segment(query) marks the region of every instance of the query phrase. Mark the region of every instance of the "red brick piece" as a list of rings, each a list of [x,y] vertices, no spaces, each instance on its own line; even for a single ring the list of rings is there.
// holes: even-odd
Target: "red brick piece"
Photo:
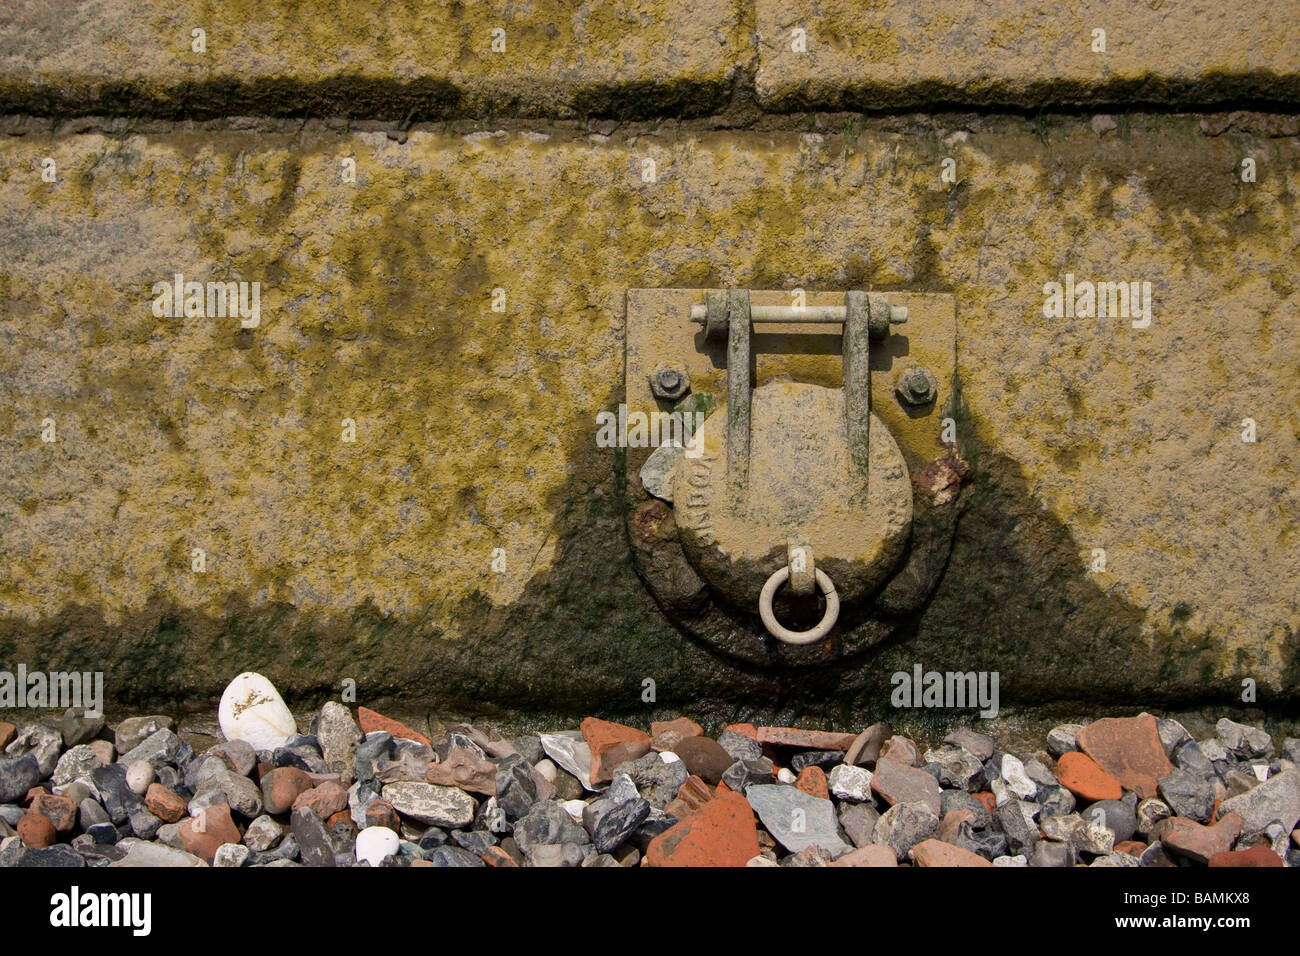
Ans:
[[[591,751],[592,763],[592,784],[599,784],[612,781],[614,768],[627,761],[636,760],[650,751],[650,738],[648,734],[635,728],[588,716],[580,725],[581,732]]]
[[[1209,858],[1208,866],[1213,867],[1248,868],[1260,868],[1285,867],[1282,859],[1267,846],[1259,845],[1245,850],[1231,851],[1221,851],[1214,854]]]
[[[184,817],[187,809],[187,804],[181,797],[160,783],[154,782],[149,785],[143,799],[147,809],[166,823],[176,823]]]
[[[1172,852],[1206,865],[1216,854],[1228,851],[1241,833],[1242,819],[1235,814],[1230,813],[1211,827],[1204,826],[1189,818],[1175,817],[1162,821],[1158,826],[1157,832],[1163,846]]]
[[[992,862],[968,850],[934,839],[928,839],[916,845],[909,851],[909,855],[918,867],[992,867]]]
[[[365,812],[365,823],[366,827],[379,826],[386,827],[399,833],[400,821],[397,813],[390,803],[380,800],[375,800],[367,806]]]
[[[1166,756],[1159,736],[1156,718],[1151,715],[1131,718],[1104,718],[1091,723],[1077,734],[1077,744],[1080,750],[1092,758],[1100,768],[1118,780],[1122,787],[1136,792],[1141,799],[1157,798],[1157,781],[1174,770]]]
[[[509,868],[517,868],[518,864],[509,855],[506,851],[499,846],[491,846],[480,856],[485,864],[490,867]]]
[[[678,743],[682,740],[689,737],[698,737],[703,735],[703,728],[688,718],[683,717],[670,721],[660,721],[652,722],[650,726],[651,745],[653,749],[659,752],[666,751],[673,751]]]
[[[1059,783],[1077,797],[1089,802],[1110,799],[1119,799],[1123,796],[1121,786],[1118,780],[1100,768],[1092,758],[1080,752],[1072,751],[1062,755],[1055,770]]]
[[[16,733],[17,729],[15,724],[4,721],[0,721],[0,750],[8,746],[16,737]]]
[[[1141,855],[1147,848],[1147,844],[1141,841],[1135,840],[1120,841],[1114,845],[1114,851],[1121,852],[1136,857]]]
[[[20,819],[16,828],[17,835],[25,846],[35,849],[45,848],[53,845],[56,841],[56,832],[53,823],[44,815],[28,809]]]
[[[345,826],[351,829],[354,835],[358,832],[355,822],[351,819],[350,812],[345,809],[334,813],[325,821],[327,829],[333,830],[338,827]]]
[[[887,846],[881,845],[868,845],[841,856],[828,865],[834,867],[891,867],[896,868],[898,864],[894,851]]]
[[[296,810],[302,807],[309,807],[322,822],[342,810],[346,809],[348,805],[347,790],[337,783],[324,782],[299,794],[291,804],[291,810]]]
[[[805,750],[834,750],[847,751],[855,739],[855,734],[802,730],[795,728],[769,727],[757,727],[756,738],[759,743],[780,746],[795,747]]]
[[[357,710],[359,726],[363,734],[382,731],[390,733],[394,737],[414,740],[427,746],[432,746],[431,741],[425,736],[399,721],[384,716],[365,707],[358,706]]]
[[[818,766],[807,766],[799,773],[795,786],[804,792],[815,797],[829,800],[830,798],[826,773]]]
[[[242,838],[230,815],[230,809],[227,804],[221,803],[207,807],[196,816],[183,822],[179,828],[178,835],[184,849],[211,864],[216,851],[223,843],[240,843]]]
[[[261,783],[265,809],[268,814],[288,813],[299,795],[313,788],[313,782],[307,772],[295,767],[280,767],[267,772],[263,777]]]
[[[644,864],[648,866],[671,867],[716,867],[743,866],[760,852],[753,813],[747,800],[739,794],[726,793],[708,802],[701,809],[654,838],[647,847]]]
[[[42,792],[33,799],[30,809],[46,817],[52,824],[57,832],[65,834],[72,832],[75,827],[77,816],[77,808],[70,798]]]

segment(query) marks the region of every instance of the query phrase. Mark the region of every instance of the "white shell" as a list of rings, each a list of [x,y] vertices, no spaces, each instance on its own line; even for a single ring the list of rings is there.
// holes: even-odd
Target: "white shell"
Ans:
[[[265,676],[252,672],[244,672],[233,679],[223,693],[218,712],[220,727],[227,740],[243,739],[257,751],[269,751],[281,746],[296,732],[296,724],[292,715],[273,684]]]
[[[387,827],[372,826],[361,830],[356,839],[355,846],[355,856],[358,861],[363,861],[372,867],[379,867],[384,859],[398,852],[400,841],[397,833]]]

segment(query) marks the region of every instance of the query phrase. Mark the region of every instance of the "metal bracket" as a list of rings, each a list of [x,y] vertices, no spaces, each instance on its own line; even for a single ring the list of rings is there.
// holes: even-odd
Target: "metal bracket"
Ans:
[[[626,349],[626,403],[628,415],[725,406],[726,484],[733,496],[742,496],[755,473],[752,400],[759,383],[784,377],[843,391],[845,431],[852,474],[860,477],[865,502],[871,454],[871,419],[888,429],[911,477],[915,507],[910,544],[895,572],[866,603],[850,594],[828,639],[798,647],[771,638],[748,601],[737,607],[709,587],[683,551],[672,493],[655,499],[643,488],[638,474],[654,448],[628,448],[626,467],[629,525],[637,570],[667,615],[689,636],[721,654],[745,663],[778,666],[820,663],[857,654],[881,641],[927,599],[945,562],[962,499],[957,494],[931,495],[924,484],[937,462],[957,452],[940,444],[941,420],[952,413],[955,342],[954,301],[952,295],[870,292],[808,293],[803,308],[791,306],[789,293],[740,290],[632,289],[627,294]],[[655,395],[650,386],[654,370],[668,365],[689,377],[691,394],[675,403]],[[916,367],[934,379],[933,397],[921,406],[895,391],[904,373]],[[789,566],[788,542],[783,536],[761,567],[764,577]],[[777,604],[817,599],[794,594],[793,580]],[[816,568],[839,575],[834,566],[824,567],[819,549]],[[700,472],[710,466],[702,458],[689,465]]]

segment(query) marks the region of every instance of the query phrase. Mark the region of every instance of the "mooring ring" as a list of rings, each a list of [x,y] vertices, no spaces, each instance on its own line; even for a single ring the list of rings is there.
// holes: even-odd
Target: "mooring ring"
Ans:
[[[815,572],[817,584],[825,598],[826,607],[821,621],[810,630],[799,632],[788,630],[775,619],[772,604],[775,593],[789,579],[790,571],[788,565],[781,567],[770,576],[763,586],[759,601],[759,611],[763,624],[771,635],[785,643],[796,645],[807,645],[826,638],[836,622],[839,611],[839,599],[832,579],[818,567]]]

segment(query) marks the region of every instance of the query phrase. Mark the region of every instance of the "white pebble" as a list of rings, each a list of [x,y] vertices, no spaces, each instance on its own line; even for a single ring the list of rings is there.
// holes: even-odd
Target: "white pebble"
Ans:
[[[379,867],[384,859],[397,853],[400,845],[399,835],[388,827],[373,826],[361,830],[355,841],[355,855],[357,860],[366,862],[370,867]]]
[[[221,729],[227,740],[243,739],[256,750],[272,751],[281,746],[296,732],[296,725],[293,717],[274,685],[265,676],[252,672],[245,672],[233,679],[225,690],[220,701],[218,717]]]
[[[147,760],[136,760],[127,768],[126,781],[129,789],[137,795],[143,796],[155,779],[155,773],[152,764]]]
[[[781,783],[794,785],[797,781],[797,777],[789,768],[780,768],[777,774],[777,780]]]

